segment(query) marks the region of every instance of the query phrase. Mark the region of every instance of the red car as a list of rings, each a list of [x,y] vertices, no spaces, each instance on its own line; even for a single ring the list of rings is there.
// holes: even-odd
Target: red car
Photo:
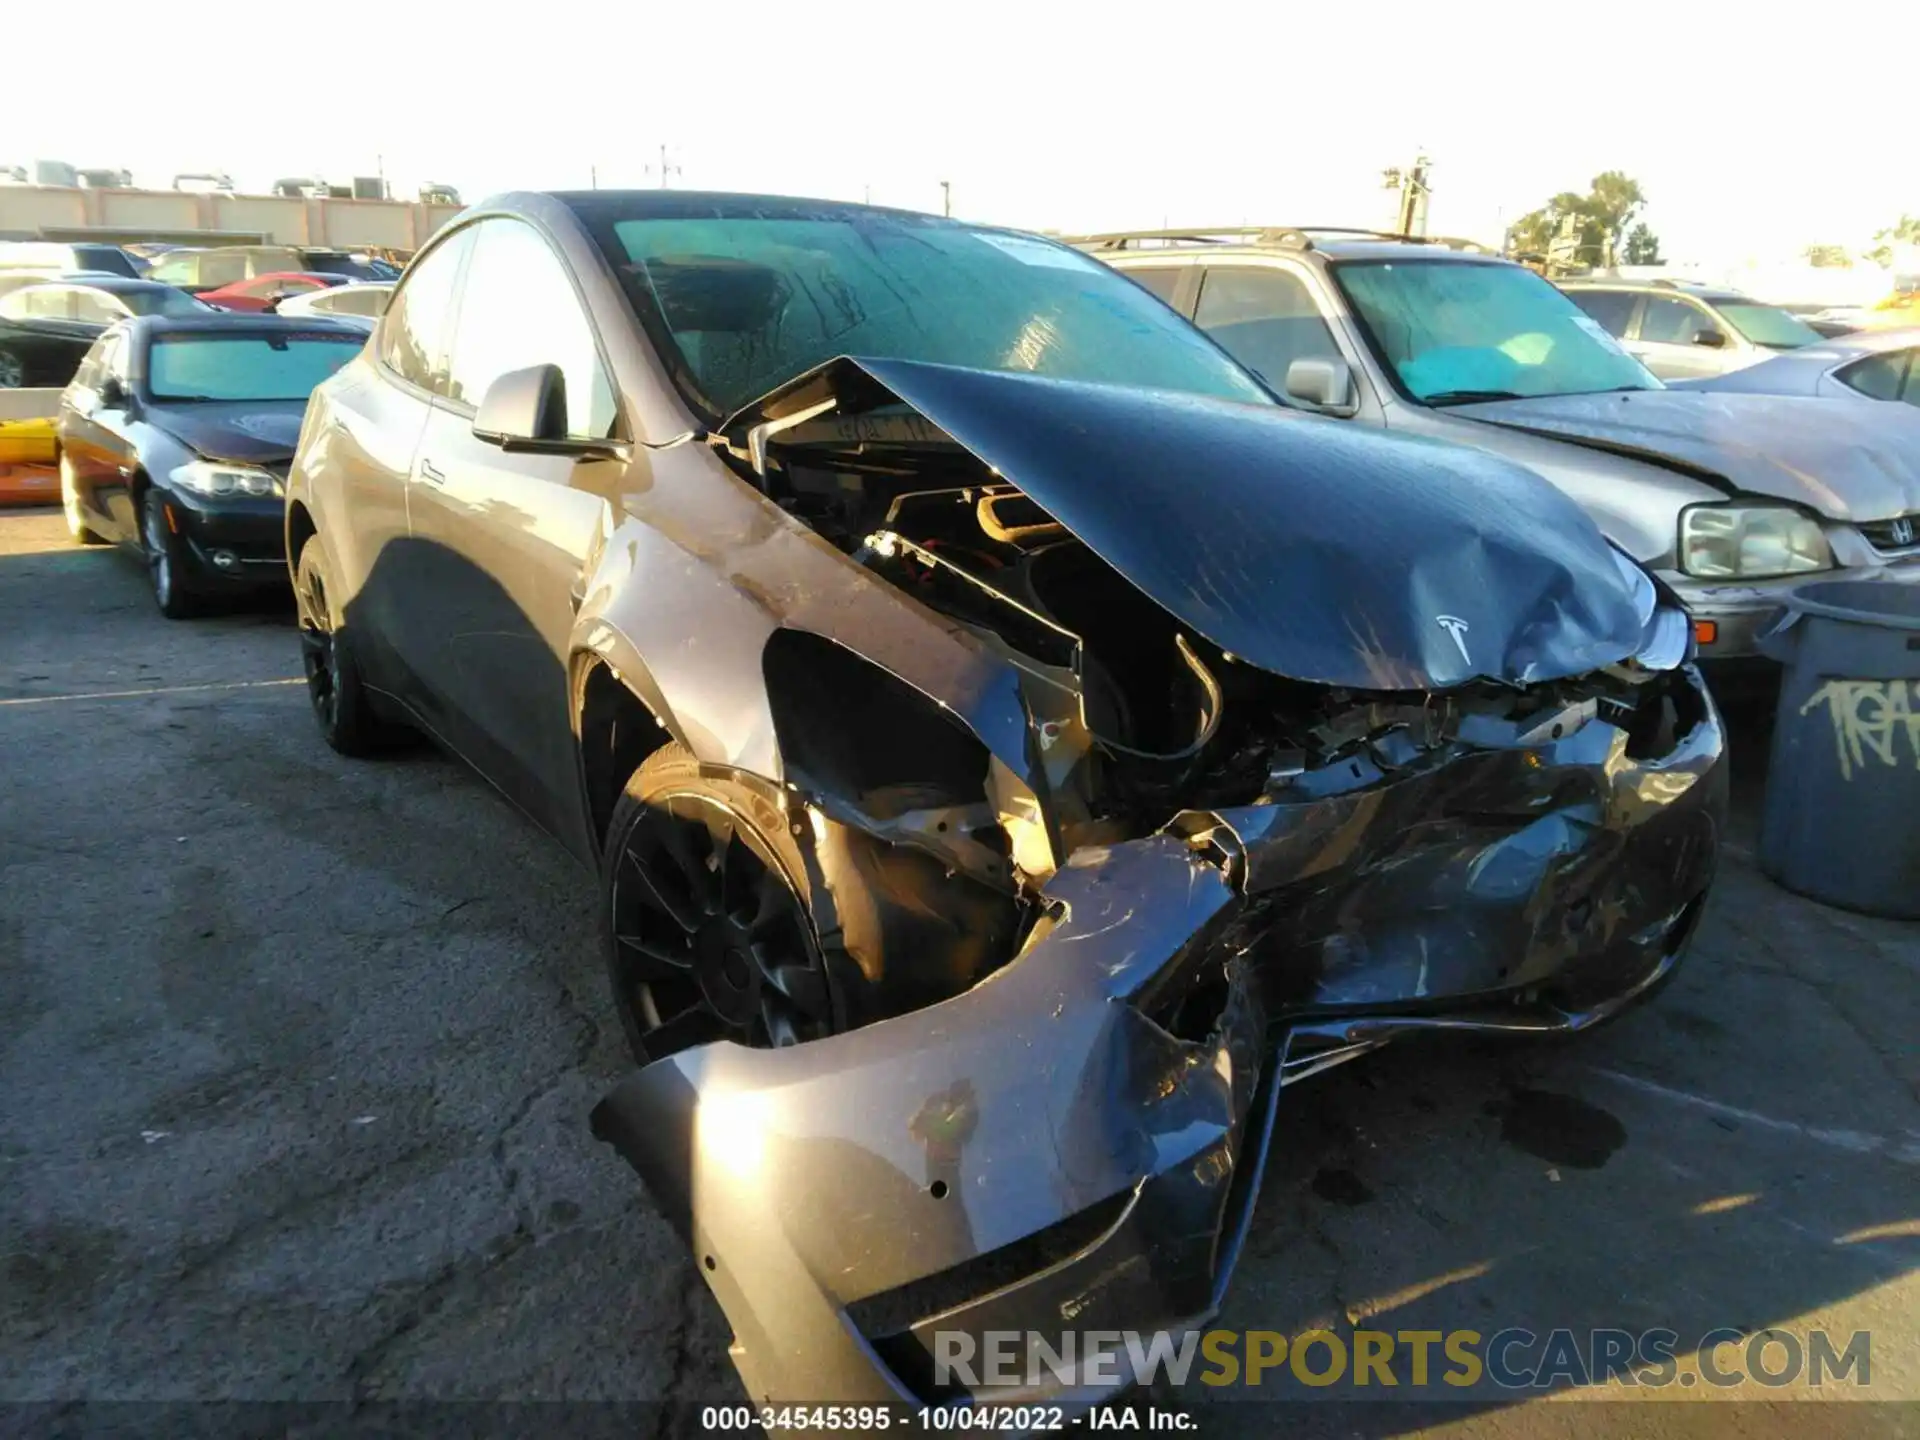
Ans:
[[[285,297],[339,285],[348,277],[316,272],[274,272],[235,282],[225,286],[198,292],[197,298],[210,305],[232,311],[259,312],[271,310]]]

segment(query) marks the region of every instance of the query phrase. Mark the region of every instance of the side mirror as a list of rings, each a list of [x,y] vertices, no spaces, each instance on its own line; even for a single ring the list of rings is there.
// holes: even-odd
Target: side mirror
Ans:
[[[542,364],[503,374],[492,381],[479,405],[472,428],[475,437],[511,452],[564,446],[566,439],[566,401],[564,373],[555,365]]]
[[[107,409],[126,409],[128,396],[123,384],[118,378],[110,376],[102,379],[97,389],[99,407]]]
[[[1333,357],[1296,358],[1289,364],[1284,383],[1285,395],[1317,409],[1336,414],[1350,414],[1355,411],[1354,378],[1350,367],[1343,358]]]
[[[1696,346],[1716,349],[1726,347],[1726,338],[1723,333],[1715,329],[1703,329],[1694,332],[1691,343]]]

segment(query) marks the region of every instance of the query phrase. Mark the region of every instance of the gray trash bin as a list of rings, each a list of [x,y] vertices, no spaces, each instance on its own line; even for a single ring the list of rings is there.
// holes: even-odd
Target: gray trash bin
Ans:
[[[1760,850],[1761,869],[1789,890],[1844,908],[1894,918],[1920,918],[1920,584],[1880,581],[1833,581],[1806,585],[1789,598],[1785,615],[1759,640],[1761,649],[1784,664],[1768,778]]]

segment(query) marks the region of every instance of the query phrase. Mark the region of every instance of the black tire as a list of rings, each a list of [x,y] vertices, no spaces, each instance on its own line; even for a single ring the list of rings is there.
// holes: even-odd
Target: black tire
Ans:
[[[63,511],[70,537],[77,545],[100,545],[107,542],[87,525],[73,481],[72,462],[62,449],[58,461]]]
[[[199,598],[191,588],[178,539],[167,519],[164,497],[157,491],[149,487],[142,496],[142,550],[147,566],[150,587],[157,606],[165,617],[172,620],[188,619],[200,612]]]
[[[615,1004],[634,1056],[642,1064],[721,1038],[750,1046],[775,1047],[824,1037],[958,993],[1012,953],[1020,913],[1013,898],[957,874],[931,856],[810,815],[804,822],[754,785],[701,764],[677,742],[657,751],[633,773],[610,819],[602,863],[602,938]]]
[[[27,382],[26,377],[27,373],[25,363],[14,350],[0,348],[0,389],[24,388]]]
[[[352,632],[335,600],[324,549],[316,537],[309,539],[300,552],[294,586],[303,666],[310,702],[324,740],[337,752],[348,757],[367,757],[393,747],[406,733],[377,713],[354,656]]]

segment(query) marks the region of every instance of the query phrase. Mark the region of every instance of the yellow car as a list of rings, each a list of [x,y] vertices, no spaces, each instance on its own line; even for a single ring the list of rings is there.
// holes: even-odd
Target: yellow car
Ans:
[[[41,464],[53,465],[56,460],[55,422],[52,417],[0,421],[0,465]]]
[[[55,469],[57,445],[53,418],[0,420],[0,503],[49,503],[59,498],[58,477]]]

